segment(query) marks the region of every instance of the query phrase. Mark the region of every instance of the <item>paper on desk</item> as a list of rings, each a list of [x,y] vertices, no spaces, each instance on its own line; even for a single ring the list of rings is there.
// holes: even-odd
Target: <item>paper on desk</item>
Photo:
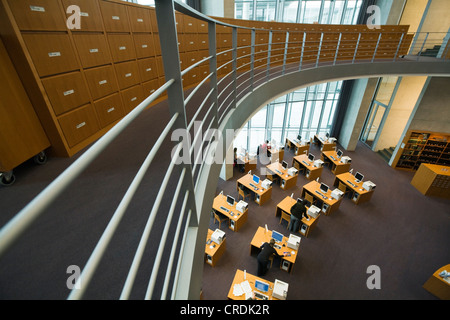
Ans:
[[[236,296],[240,296],[244,294],[247,296],[252,293],[252,289],[248,281],[248,279],[240,284],[235,284],[233,288],[233,295]]]

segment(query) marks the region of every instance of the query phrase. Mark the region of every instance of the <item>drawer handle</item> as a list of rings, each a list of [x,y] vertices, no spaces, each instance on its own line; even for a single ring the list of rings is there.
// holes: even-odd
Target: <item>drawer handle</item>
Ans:
[[[129,73],[125,74],[125,77],[131,77],[132,75],[132,73]]]
[[[112,16],[112,19],[115,20],[120,20],[120,17],[118,16]]]
[[[147,68],[146,71],[147,72],[151,71],[153,69],[151,68]]]
[[[98,53],[99,52],[98,48],[92,48],[94,49],[90,49],[89,52],[92,53]]]
[[[85,12],[80,12],[80,16],[85,17],[89,17],[89,13]]]
[[[76,129],[79,129],[86,125],[86,122],[83,122],[81,123],[77,125],[76,124]]]
[[[61,53],[59,52],[49,52],[48,55],[50,57],[56,57],[61,56]]]
[[[115,109],[113,106],[111,109],[110,107],[107,111],[107,113],[109,113],[115,110]]]
[[[134,97],[130,100],[132,101],[136,101],[137,99],[137,97]]]
[[[139,18],[138,17],[137,22],[143,22],[143,19]]]
[[[150,94],[151,93],[155,92],[155,89],[151,89],[153,90],[150,90]]]
[[[66,96],[72,94],[75,92],[74,89],[73,89],[66,91],[63,93],[65,97]]]
[[[147,48],[149,46],[147,44],[143,44],[142,47],[143,48]]]
[[[31,11],[40,12],[45,12],[45,8],[43,7],[38,6],[34,6],[30,5],[30,9]]]
[[[122,46],[118,48],[120,49],[118,50],[126,50],[126,46]]]
[[[100,82],[99,80],[99,85],[102,85],[107,83],[107,80],[101,80]]]
[[[189,44],[194,44],[193,40],[192,42],[191,40]]]

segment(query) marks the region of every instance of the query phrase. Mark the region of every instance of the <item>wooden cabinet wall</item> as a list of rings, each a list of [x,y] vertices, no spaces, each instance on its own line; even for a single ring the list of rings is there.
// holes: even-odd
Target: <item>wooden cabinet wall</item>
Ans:
[[[59,156],[72,156],[107,132],[113,125],[165,82],[158,27],[154,8],[117,0],[0,0],[0,34],[7,40],[5,44],[36,112],[51,142],[53,153]],[[215,18],[230,24],[262,29],[256,31],[255,67],[265,67],[268,55],[269,30],[273,31],[272,39],[271,64],[278,65],[284,62],[286,31],[289,31],[289,41],[286,52],[287,62],[299,62],[301,47],[304,51],[303,62],[315,62],[322,33],[324,49],[319,59],[332,61],[339,41],[338,32],[348,32],[341,43],[336,60],[353,58],[358,32],[364,32],[358,57],[371,56],[381,31],[371,32],[364,26],[340,26],[281,23]],[[208,23],[177,12],[175,15],[178,35],[181,71],[209,56]],[[232,27],[216,25],[216,46],[219,78],[232,71]],[[409,26],[383,26],[381,32],[390,32],[381,38],[377,57],[392,58],[398,48],[398,41]],[[209,60],[183,75],[183,86],[187,88],[198,83],[209,74]],[[239,72],[249,70],[251,47],[244,47],[237,51]],[[73,4],[80,8],[81,22],[80,28],[68,28],[67,22],[73,21],[73,13],[66,9]],[[238,46],[251,46],[251,30],[238,30]],[[411,39],[404,37],[405,43],[398,55],[408,48]],[[157,102],[166,97],[165,92]]]

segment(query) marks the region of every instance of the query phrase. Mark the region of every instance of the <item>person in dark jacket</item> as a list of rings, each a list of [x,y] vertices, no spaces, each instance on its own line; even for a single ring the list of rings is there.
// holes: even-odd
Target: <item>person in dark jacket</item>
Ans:
[[[274,256],[281,257],[285,255],[279,255],[275,249],[274,247],[275,241],[274,239],[271,239],[269,243],[265,242],[260,248],[261,248],[261,252],[259,253],[257,257],[258,267],[257,276],[263,276],[267,273],[268,269],[268,264],[270,261],[270,257]]]
[[[303,203],[304,202],[296,202],[291,208],[290,212],[291,214],[290,222],[288,228],[289,231],[294,232],[298,232],[299,228],[300,228],[302,216],[308,219],[308,217],[306,213],[306,208]]]

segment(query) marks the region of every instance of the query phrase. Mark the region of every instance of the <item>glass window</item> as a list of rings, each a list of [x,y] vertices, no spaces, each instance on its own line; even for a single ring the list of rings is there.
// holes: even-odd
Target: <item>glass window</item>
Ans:
[[[302,11],[303,15],[302,13],[303,18],[301,22],[302,23],[311,23],[318,22],[319,18],[320,9],[321,5],[321,1],[304,1],[302,3],[304,7]]]
[[[273,117],[272,126],[275,127],[283,127],[284,121],[284,117],[286,106],[286,104],[275,104],[273,107]]]
[[[235,17],[236,19],[253,20],[253,1],[236,1],[235,4]]]
[[[275,20],[275,12],[276,4],[275,2],[263,1],[258,1],[256,5],[256,20],[261,21],[270,21]]]
[[[298,3],[298,1],[284,1],[283,16],[281,19],[282,22],[286,22],[295,23],[297,19]]]

